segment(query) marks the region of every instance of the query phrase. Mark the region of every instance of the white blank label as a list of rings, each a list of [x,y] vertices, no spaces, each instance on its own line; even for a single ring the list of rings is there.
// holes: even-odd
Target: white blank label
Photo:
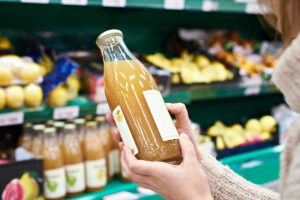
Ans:
[[[218,8],[218,4],[217,2],[209,1],[203,1],[202,8],[203,11],[208,11],[206,12],[212,11],[216,11]]]
[[[49,0],[21,0],[22,3],[40,3],[45,4],[49,3]]]
[[[77,106],[69,106],[67,107],[63,107],[55,108],[54,111],[53,117],[55,120],[68,119],[75,118],[79,116],[79,107]]]
[[[126,0],[102,0],[102,5],[108,7],[125,7],[126,5]]]
[[[0,114],[0,126],[4,126],[13,125],[22,124],[24,120],[24,113],[22,112],[11,112],[13,113]]]
[[[107,114],[111,112],[109,107],[108,103],[104,102],[106,103],[101,103],[97,104],[96,113],[98,115],[103,115]]]
[[[249,87],[245,89],[244,94],[246,96],[258,95],[260,93],[261,89],[259,86],[255,86],[257,87]]]
[[[87,5],[88,4],[88,0],[62,0],[61,2],[62,4],[71,5]]]
[[[184,9],[184,7],[185,1],[183,0],[165,0],[164,3],[164,8],[167,9]]]

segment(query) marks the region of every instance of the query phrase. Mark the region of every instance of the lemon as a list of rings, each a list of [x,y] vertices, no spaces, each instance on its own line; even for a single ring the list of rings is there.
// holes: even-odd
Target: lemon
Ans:
[[[266,116],[261,117],[260,122],[261,128],[262,126],[263,131],[268,132],[273,132],[276,126],[276,120],[274,119],[275,118],[269,115],[264,115]]]
[[[13,77],[13,75],[9,67],[1,65],[0,66],[0,84],[5,85],[3,84],[8,84],[12,81]]]
[[[261,131],[261,127],[260,122],[256,119],[252,119],[248,120],[245,126],[246,130],[256,133],[260,133]]]
[[[11,86],[9,86],[6,90],[6,96],[7,106],[12,109],[16,109],[22,107],[24,103],[24,92],[22,87],[15,85]]]
[[[32,83],[28,85],[24,88],[25,100],[25,102],[28,106],[35,107],[40,105],[43,99],[43,92],[40,86]]]
[[[20,70],[19,78],[24,81],[30,82],[34,82],[38,79],[41,74],[40,68],[38,64],[34,63],[28,63],[24,65]]]
[[[67,89],[61,86],[57,86],[56,88],[51,91],[48,98],[49,104],[51,107],[62,106],[66,105],[68,101],[68,94]]]
[[[2,110],[5,106],[6,103],[5,94],[4,90],[1,88],[0,89],[0,110]]]

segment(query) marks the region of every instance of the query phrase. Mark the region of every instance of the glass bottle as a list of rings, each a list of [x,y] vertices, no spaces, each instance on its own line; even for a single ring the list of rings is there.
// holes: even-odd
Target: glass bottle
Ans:
[[[33,138],[31,151],[34,156],[38,158],[41,158],[43,154],[43,134],[45,127],[45,125],[41,124],[37,124],[33,126]]]
[[[58,141],[59,144],[62,148],[64,133],[63,135],[65,123],[61,121],[55,121],[53,124],[53,125],[56,129]]]
[[[77,135],[80,142],[81,145],[84,137],[85,128],[84,123],[85,125],[85,119],[81,118],[77,118],[79,119],[75,119],[74,122],[76,126]]]
[[[32,124],[30,123],[25,123],[22,128],[23,132],[23,133],[19,139],[18,142],[18,147],[22,147],[28,151],[31,151],[32,143],[33,136],[32,135]]]
[[[110,30],[99,35],[96,42],[102,53],[104,62],[104,78],[105,94],[110,108],[125,145],[130,147],[137,158],[150,161],[163,161],[171,163],[180,163],[182,159],[178,133],[167,110],[162,97],[152,76],[142,63],[135,58],[128,49],[123,41],[123,35],[121,31],[117,30]]]
[[[97,121],[98,130],[98,134],[104,149],[106,157],[106,161],[107,177],[107,181],[111,181],[113,177],[114,173],[114,161],[112,147],[113,149],[112,139],[110,135],[108,130],[108,126],[106,122],[106,118],[103,116],[99,116],[95,118],[96,123]]]
[[[86,187],[85,183],[85,179],[84,162],[82,148],[77,136],[75,124],[66,124],[65,126],[63,136],[64,134],[63,141],[62,150],[63,154],[66,173],[67,187],[67,197],[75,197],[80,195],[84,193]]]
[[[85,134],[83,141],[83,152],[85,160],[86,178],[87,192],[93,192],[103,190],[106,184],[107,180],[106,166],[105,153],[100,139],[97,133],[97,125],[95,121],[90,121],[86,123],[86,127]]]
[[[47,200],[63,200],[66,194],[66,182],[63,157],[61,149],[59,145],[56,133],[56,129],[52,127],[53,128],[46,128],[44,131],[43,149],[44,171],[44,195]]]

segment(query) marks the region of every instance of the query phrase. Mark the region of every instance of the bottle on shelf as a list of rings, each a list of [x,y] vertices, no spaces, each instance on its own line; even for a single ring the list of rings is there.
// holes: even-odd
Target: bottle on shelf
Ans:
[[[86,187],[85,180],[84,160],[83,156],[82,147],[79,141],[77,136],[75,124],[66,124],[64,129],[64,133],[62,149],[64,160],[66,175],[66,179],[67,193],[66,197],[75,197],[80,195],[84,193]]]
[[[43,134],[45,127],[45,125],[41,124],[37,124],[33,126],[33,138],[31,151],[33,155],[37,158],[41,158],[43,155]]]
[[[55,121],[54,120],[53,125],[56,129],[58,141],[59,145],[62,146],[63,142],[64,133],[63,135],[65,123],[61,121]]]
[[[110,125],[109,128],[109,132],[111,136],[113,143],[112,141],[113,145],[112,149],[113,155],[113,162],[114,168],[113,166],[114,172],[114,176],[119,176],[120,174],[120,151],[119,144],[114,135],[115,129],[116,129],[115,127]]]
[[[47,128],[52,127],[53,127],[54,121],[55,120],[47,120],[45,124],[45,125]]]
[[[28,151],[31,151],[33,137],[32,134],[32,124],[30,123],[25,123],[22,128],[22,130],[23,132],[18,141],[18,145],[16,146],[21,147],[22,147]]]
[[[81,118],[78,118],[74,120],[74,122],[76,126],[77,135],[80,142],[82,145],[82,143],[84,136],[85,128],[84,123],[85,125],[85,119]]]
[[[182,161],[181,151],[179,143],[179,136],[165,105],[164,101],[152,76],[142,63],[135,58],[125,45],[122,32],[118,30],[109,30],[99,35],[96,42],[101,51],[104,63],[104,77],[105,93],[109,106],[121,135],[124,144],[130,147],[137,158],[150,161],[162,161],[177,164]]]
[[[93,115],[89,115],[91,114],[87,115],[84,117],[87,123],[89,121],[93,121]]]
[[[95,121],[90,121],[86,123],[85,135],[83,141],[83,150],[85,161],[86,176],[86,180],[87,192],[93,192],[103,190],[105,186],[107,181],[106,164],[105,156],[105,152],[98,134],[97,133],[97,125]]]
[[[44,169],[44,195],[47,200],[63,200],[66,194],[66,180],[63,157],[60,146],[59,146],[55,128],[46,128],[44,131],[43,149]]]
[[[112,139],[108,129],[108,125],[106,122],[106,118],[103,116],[99,116],[95,118],[98,128],[98,134],[104,149],[106,157],[106,161],[107,177],[107,181],[111,181],[113,177],[114,173],[114,160],[113,153],[112,149],[113,149]]]

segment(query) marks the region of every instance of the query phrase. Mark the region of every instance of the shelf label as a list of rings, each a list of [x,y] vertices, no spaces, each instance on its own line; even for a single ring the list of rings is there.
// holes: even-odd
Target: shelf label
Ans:
[[[165,0],[164,3],[164,8],[167,9],[176,9],[180,10],[184,9],[185,4],[185,0]]]
[[[62,107],[56,108],[54,110],[53,119],[57,120],[66,119],[70,119],[75,118],[79,116],[79,107],[77,106],[70,106],[66,107]]]
[[[245,11],[246,13],[253,14],[260,14],[261,12],[260,5],[257,3],[248,3],[247,5],[246,3]]]
[[[22,112],[10,112],[12,113],[0,114],[0,126],[4,126],[13,125],[22,124],[24,120],[24,113]]]
[[[61,3],[67,5],[87,5],[88,4],[88,0],[61,0]]]
[[[22,3],[35,3],[48,4],[49,2],[49,0],[21,0]]]
[[[125,191],[121,192],[119,192],[108,196],[104,196],[103,199],[104,200],[118,200],[133,199],[138,199],[139,195]]]
[[[204,2],[203,0],[202,6],[202,10],[207,12],[214,11],[218,10],[219,5],[218,2],[211,1],[205,0]]]
[[[98,115],[104,115],[110,113],[111,111],[107,102],[103,102],[105,103],[101,103],[97,104],[96,113]]]
[[[106,7],[125,7],[126,5],[126,0],[102,0],[102,5]]]
[[[249,96],[258,95],[260,93],[261,89],[261,87],[260,86],[256,86],[254,87],[249,87],[245,89],[244,94],[245,96]]]

